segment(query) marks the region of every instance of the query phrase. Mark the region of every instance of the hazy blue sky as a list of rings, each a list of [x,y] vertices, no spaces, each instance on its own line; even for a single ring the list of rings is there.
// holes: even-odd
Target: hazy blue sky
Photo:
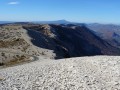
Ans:
[[[37,21],[56,20],[65,19],[69,21],[82,22],[91,22],[108,23],[119,23],[120,25],[120,0],[0,0],[0,21],[4,21],[2,20],[9,21]]]

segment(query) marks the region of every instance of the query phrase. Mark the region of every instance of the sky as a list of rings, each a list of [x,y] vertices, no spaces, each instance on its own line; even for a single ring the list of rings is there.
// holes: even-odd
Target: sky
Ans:
[[[89,23],[113,23],[120,24],[120,0],[0,0],[0,21],[48,21],[59,20],[63,19],[74,22]]]

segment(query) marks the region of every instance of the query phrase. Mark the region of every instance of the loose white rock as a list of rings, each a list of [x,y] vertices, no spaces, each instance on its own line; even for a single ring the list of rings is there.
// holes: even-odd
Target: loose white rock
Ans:
[[[118,56],[95,56],[93,57],[85,57],[75,58],[56,60],[52,60],[44,59],[40,58],[40,60],[26,64],[16,66],[7,68],[0,69],[0,77],[4,77],[4,79],[0,79],[0,90],[119,90],[120,88],[120,57]]]

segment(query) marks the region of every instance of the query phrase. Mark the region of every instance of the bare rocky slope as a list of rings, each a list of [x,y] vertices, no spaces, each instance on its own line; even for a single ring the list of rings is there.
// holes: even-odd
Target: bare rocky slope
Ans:
[[[0,70],[0,90],[119,90],[120,88],[120,57],[118,56],[95,56],[93,57],[86,57],[74,58],[58,60],[46,59],[40,57],[37,61],[29,63],[22,65],[12,67],[1,69]]]
[[[97,36],[87,28],[84,26],[80,26],[72,25],[74,26],[64,25],[57,25],[49,24],[51,25],[46,24],[42,24],[24,23],[21,24],[19,23],[15,24],[10,24],[0,25],[0,65],[5,65],[3,64],[7,63],[11,64],[20,62],[30,60],[30,57],[37,56],[42,56],[53,59],[67,58],[74,57],[84,56],[103,55],[120,55],[120,51],[118,48],[114,47],[99,37]]]

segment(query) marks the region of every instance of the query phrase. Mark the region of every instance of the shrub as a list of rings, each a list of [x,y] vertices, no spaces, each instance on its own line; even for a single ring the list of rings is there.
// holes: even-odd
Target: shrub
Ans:
[[[0,63],[0,66],[3,66],[4,64],[5,63]]]
[[[2,56],[4,57],[5,55],[6,54],[2,52],[1,55]]]

